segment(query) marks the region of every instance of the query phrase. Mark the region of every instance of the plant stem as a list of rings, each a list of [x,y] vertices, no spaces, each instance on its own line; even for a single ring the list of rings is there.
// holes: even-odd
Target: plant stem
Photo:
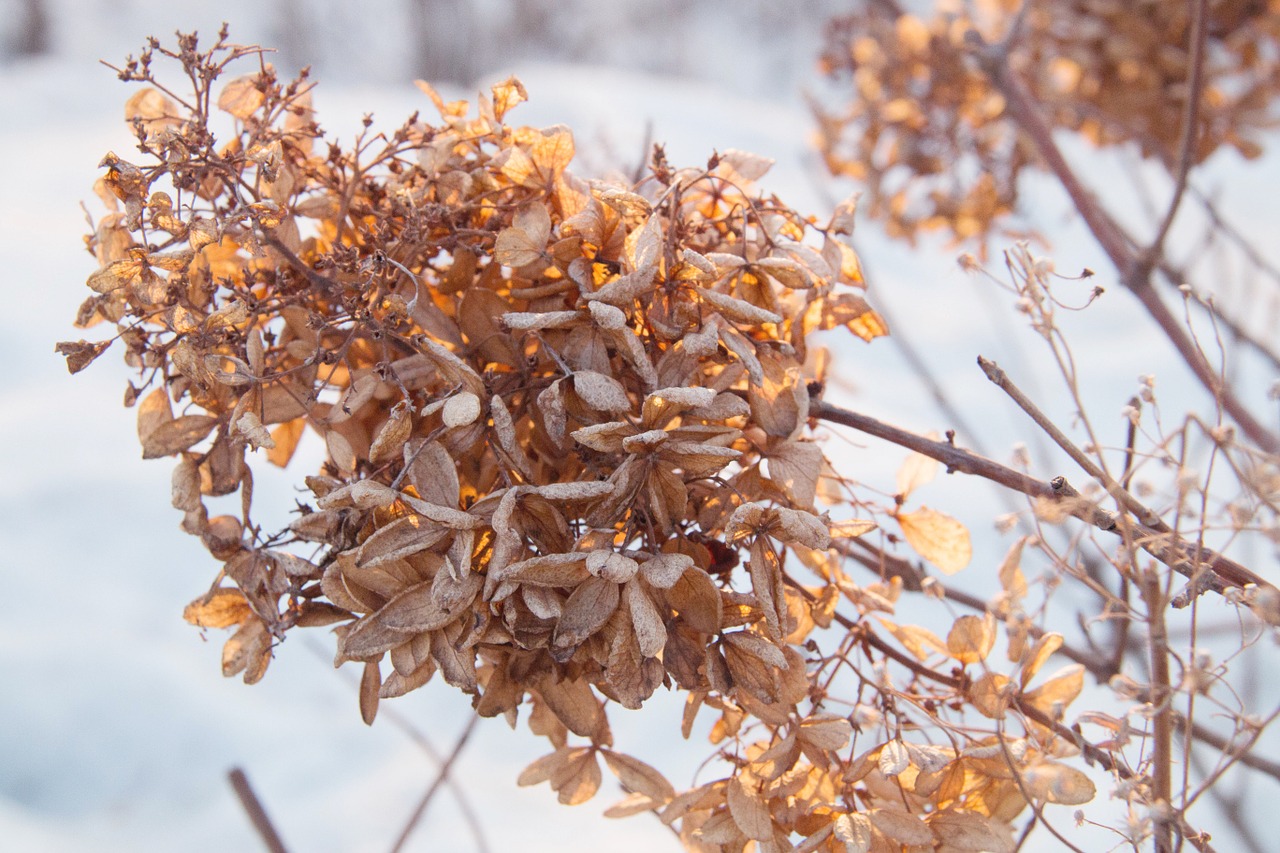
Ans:
[[[1124,532],[1112,520],[1109,525],[1103,520],[1111,515],[1083,497],[1070,498],[1065,479],[1057,478],[1058,488],[946,442],[932,440],[816,398],[810,404],[810,416],[859,430],[942,462],[950,473],[957,471],[982,477],[1032,498],[1052,501],[1070,514],[1100,529],[1120,535]],[[1212,587],[1220,593],[1228,587],[1244,588],[1251,585],[1266,596],[1264,606],[1253,609],[1268,624],[1280,624],[1280,590],[1242,565],[1203,546],[1189,543],[1174,531],[1161,531],[1131,521],[1126,526],[1134,543],[1162,563],[1198,583],[1203,582],[1205,572],[1211,573]]]
[[[1280,453],[1280,436],[1257,421],[1209,363],[1190,334],[1163,302],[1152,284],[1151,272],[1159,257],[1141,259],[1112,217],[1082,184],[1054,141],[1051,129],[1039,112],[1031,95],[1010,69],[1001,51],[991,49],[976,30],[970,30],[967,37],[974,47],[974,55],[995,88],[1005,99],[1010,118],[1026,136],[1067,193],[1075,207],[1119,274],[1121,283],[1135,295],[1200,382],[1249,438],[1268,453]]]
[[[441,765],[435,778],[419,802],[391,849],[391,853],[399,853],[425,813],[436,793],[447,780],[453,764],[461,754],[480,718],[473,713],[449,754]]]
[[[1159,853],[1172,853],[1172,789],[1173,737],[1174,731],[1167,627],[1165,619],[1165,597],[1158,574],[1153,566],[1143,569],[1134,566],[1140,577],[1139,588],[1147,610],[1147,630],[1151,673],[1150,702],[1154,709],[1152,720],[1152,789],[1155,850]]]
[[[229,770],[228,779],[255,829],[270,853],[287,853],[287,849],[250,784],[246,774],[240,767]]]

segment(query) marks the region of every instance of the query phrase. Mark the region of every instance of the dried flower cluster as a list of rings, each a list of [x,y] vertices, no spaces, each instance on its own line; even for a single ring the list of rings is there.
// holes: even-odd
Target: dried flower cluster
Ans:
[[[229,44],[225,30],[210,49],[183,35],[175,52],[153,43],[119,75],[146,84],[126,105],[142,155],[139,163],[108,154],[99,193],[109,208],[88,241],[98,263],[78,323],[115,323],[112,341],[59,344],[74,373],[117,341],[142,383],[128,387],[145,458],[176,457],[171,501],[221,566],[212,589],[187,607],[186,619],[203,628],[235,628],[223,651],[224,674],[262,679],[276,644],[294,627],[332,626],[338,661],[363,665],[360,711],[372,723],[379,703],[440,678],[472,695],[479,715],[515,718],[519,708],[556,749],[524,772],[521,783],[549,782],[564,803],[585,802],[599,788],[602,759],[633,795],[612,814],[657,810],[691,849],[819,850],[1014,849],[1012,819],[1033,803],[1084,803],[1094,783],[1060,760],[1080,751],[1059,720],[1084,683],[1080,666],[1031,686],[1063,637],[1028,629],[1018,545],[999,572],[1005,593],[990,613],[959,618],[946,638],[892,621],[903,575],[860,587],[842,572],[843,553],[876,523],[831,520],[814,505],[835,481],[808,429],[815,389],[804,369],[811,334],[844,326],[868,341],[886,330],[864,299],[857,257],[841,239],[853,227],[850,204],[821,227],[752,187],[769,163],[738,151],[712,157],[703,169],[674,169],[656,148],[648,175],[636,185],[576,178],[568,169],[575,147],[568,129],[511,127],[504,120],[526,93],[512,78],[477,103],[445,102],[425,83],[441,122],[411,119],[389,136],[364,130],[350,149],[323,137],[312,116],[307,78],[282,83],[257,50]],[[703,706],[720,714],[713,730],[727,773],[681,794],[650,765],[613,749],[606,707],[638,708],[660,686],[686,691],[685,737]],[[252,520],[253,459],[286,466],[308,429],[324,441],[328,461],[305,482],[312,495],[286,531],[268,533]],[[904,512],[900,503],[928,474],[910,462],[892,516],[916,551],[949,573],[969,561],[968,535],[955,520],[927,508]],[[192,88],[181,95],[151,72],[153,59],[177,60]],[[853,701],[828,707],[828,688],[843,667],[857,674]],[[1010,674],[986,662],[1005,623]],[[239,493],[239,514],[210,516],[209,500]],[[256,72],[221,82],[228,63],[256,57]],[[800,562],[818,579],[811,587],[790,577]],[[890,659],[908,675],[902,684],[883,667]],[[1013,707],[1024,731],[1008,732]]]
[[[1019,77],[1053,128],[1073,131],[1100,145],[1130,143],[1173,170],[1179,161],[1182,127],[1193,67],[1192,6],[1184,0],[1026,0],[982,0],[926,19],[906,13],[892,0],[874,0],[832,23],[823,60],[825,74],[853,85],[855,96],[839,111],[819,105],[820,143],[830,170],[867,183],[870,212],[885,220],[891,234],[912,237],[921,229],[946,228],[958,239],[987,235],[996,220],[1016,206],[1019,174],[1038,159],[1009,118],[1005,96],[990,84],[981,53],[999,50],[998,61]],[[1259,136],[1277,122],[1270,95],[1280,87],[1280,5],[1275,0],[1228,0],[1207,3],[1201,106],[1192,160],[1198,163],[1223,146],[1232,146],[1249,158],[1260,154]]]

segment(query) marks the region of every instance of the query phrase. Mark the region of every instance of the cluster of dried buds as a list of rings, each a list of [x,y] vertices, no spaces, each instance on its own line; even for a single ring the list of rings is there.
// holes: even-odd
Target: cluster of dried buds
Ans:
[[[1052,128],[1070,130],[1099,145],[1131,144],[1173,169],[1180,159],[1183,114],[1191,84],[1193,43],[1192,4],[1179,0],[1070,0],[981,0],[927,19],[908,14],[894,2],[867,2],[831,24],[822,66],[830,77],[853,84],[854,95],[839,111],[818,105],[821,145],[830,170],[867,184],[869,209],[897,236],[913,237],[920,229],[948,229],[958,240],[986,234],[1017,203],[1019,174],[1036,160],[1009,118],[1006,100],[978,60],[979,44],[993,45],[1006,72],[1017,77]],[[1249,158],[1260,154],[1259,136],[1274,124],[1273,94],[1280,86],[1280,4],[1276,0],[1227,0],[1207,3],[1202,98],[1193,160],[1198,163],[1223,146],[1232,146]]]
[[[582,180],[567,170],[575,147],[568,129],[508,127],[504,117],[526,94],[514,78],[498,85],[472,109],[423,87],[442,117],[438,125],[412,118],[389,136],[364,131],[350,150],[323,138],[312,117],[306,78],[283,84],[255,50],[228,45],[225,34],[206,52],[188,35],[172,53],[156,44],[118,71],[123,79],[147,83],[127,104],[144,162],[108,155],[98,192],[110,208],[88,240],[98,264],[79,323],[115,323],[112,341],[60,344],[74,372],[117,341],[142,380],[129,388],[145,458],[176,457],[172,502],[221,566],[212,589],[188,606],[185,618],[203,628],[235,628],[223,651],[223,673],[260,680],[279,641],[295,626],[330,626],[337,636],[337,661],[362,664],[361,713],[371,723],[381,699],[403,695],[439,676],[472,696],[479,715],[514,717],[523,704],[532,728],[557,748],[526,771],[521,782],[549,781],[566,804],[588,800],[599,786],[601,757],[634,795],[620,811],[658,810],[694,849],[789,849],[795,832],[813,849],[877,849],[964,837],[993,849],[1012,849],[1009,821],[1026,805],[1013,765],[1040,772],[1045,801],[1078,801],[1093,786],[1050,758],[1060,748],[1051,736],[1018,741],[1016,760],[994,735],[945,748],[906,743],[888,724],[858,756],[840,754],[854,732],[850,717],[825,712],[819,674],[850,651],[819,657],[813,629],[830,625],[842,595],[861,612],[891,613],[900,583],[860,588],[842,579],[832,539],[865,533],[874,523],[832,523],[814,507],[827,461],[810,434],[806,346],[814,331],[845,327],[867,340],[886,331],[862,297],[858,260],[846,244],[853,208],[845,204],[822,228],[752,187],[769,163],[738,151],[714,156],[703,169],[674,170],[656,148],[648,176],[634,184]],[[661,685],[688,692],[685,737],[701,706],[720,712],[712,739],[738,743],[725,777],[680,794],[650,765],[613,750],[605,707],[637,708]],[[254,459],[285,466],[309,429],[327,448],[322,469],[305,480],[311,496],[285,531],[266,533],[251,516]],[[983,659],[996,626],[987,618],[974,636],[933,645],[961,661]],[[195,92],[178,96],[150,72],[158,54],[181,61]],[[212,88],[227,64],[246,53],[260,58],[258,71]],[[788,555],[799,554],[821,580],[811,589],[788,580]],[[1080,687],[1051,681],[1042,704],[1062,706]],[[238,513],[210,516],[210,500],[239,493]],[[993,716],[1012,690],[1006,680],[983,693]],[[891,697],[864,713],[893,717]]]

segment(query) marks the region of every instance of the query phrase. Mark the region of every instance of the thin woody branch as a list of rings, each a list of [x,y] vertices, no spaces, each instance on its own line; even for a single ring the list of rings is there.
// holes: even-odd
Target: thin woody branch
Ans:
[[[1135,515],[1140,522],[1154,529],[1161,529],[1163,524],[1155,513],[1145,507],[1130,493],[1116,482],[1098,465],[1069,439],[1020,389],[996,363],[979,355],[977,363],[989,380],[1002,390],[1029,415],[1038,427],[1044,432],[1087,473],[1104,485],[1112,496],[1127,510]]]
[[[1187,189],[1190,171],[1194,160],[1199,139],[1201,102],[1204,93],[1205,59],[1207,36],[1207,27],[1208,0],[1190,0],[1192,14],[1189,38],[1190,63],[1178,158],[1175,168],[1175,185],[1171,199],[1165,214],[1146,252],[1149,262],[1162,256],[1164,242],[1174,221]]]
[[[949,472],[959,472],[981,477],[1034,499],[1048,501],[1075,517],[1107,532],[1118,533],[1117,524],[1104,521],[1112,517],[1091,501],[1066,491],[1068,485],[1062,477],[1046,483],[946,442],[929,439],[816,398],[810,404],[810,416],[872,435],[942,462]],[[1212,550],[1186,540],[1174,531],[1160,531],[1133,521],[1129,525],[1134,543],[1162,563],[1188,578],[1198,581],[1206,570],[1216,578],[1212,588],[1221,593],[1228,587],[1257,587],[1261,604],[1253,609],[1260,617],[1272,624],[1280,623],[1280,590],[1240,564]]]
[[[1051,731],[1065,742],[1075,745],[1087,761],[1098,766],[1124,780],[1136,779],[1137,774],[1124,763],[1117,760],[1110,751],[1101,748],[1085,739],[1077,729],[1069,728],[1060,721],[1052,718],[1020,696],[1014,695],[1009,698],[1009,707],[1023,717]],[[941,673],[905,654],[861,624],[838,612],[833,614],[834,621],[855,634],[866,648],[872,648],[903,666],[918,676],[961,693],[968,687],[967,677],[958,677]],[[1171,818],[1179,833],[1201,853],[1214,853],[1208,836],[1193,829],[1180,813]],[[813,601],[815,596],[788,575],[787,584],[807,601]]]
[[[228,772],[228,778],[247,815],[269,853],[287,853],[287,849],[251,785],[244,771],[237,767]]]
[[[898,788],[849,783],[859,753],[892,777],[910,768],[961,774],[985,804],[917,786],[908,808],[941,844],[960,831],[1012,839],[1016,814],[1076,850],[1048,806],[1090,803],[1102,767],[1132,807],[1160,809],[1133,843],[1212,848],[1185,820],[1198,798],[1246,756],[1269,722],[1237,710],[1238,740],[1197,789],[1173,771],[1180,713],[1190,752],[1197,708],[1225,707],[1227,664],[1187,670],[1165,624],[1199,624],[1200,609],[1170,614],[1210,590],[1280,626],[1280,592],[1202,542],[1224,518],[1233,534],[1266,534],[1278,511],[1262,442],[1233,443],[1193,415],[1156,452],[1177,464],[1179,496],[1202,457],[1232,473],[1205,473],[1198,506],[1146,507],[1128,487],[1146,448],[1132,428],[1123,472],[1107,469],[1112,452],[1078,448],[990,361],[983,368],[1111,497],[1078,492],[1063,475],[1046,482],[946,441],[934,441],[824,403],[800,384],[809,332],[846,326],[866,339],[887,331],[857,295],[811,286],[837,269],[844,284],[860,284],[848,246],[853,204],[842,204],[826,226],[739,181],[768,167],[761,157],[728,151],[691,170],[671,167],[659,145],[636,183],[575,179],[569,130],[516,127],[504,115],[528,95],[514,77],[481,94],[475,114],[422,84],[441,121],[414,116],[387,134],[366,118],[352,148],[326,138],[297,100],[303,81],[283,82],[266,63],[217,92],[211,72],[242,53],[223,32],[210,51],[183,33],[176,53],[194,92],[180,104],[157,88],[126,106],[144,159],[140,166],[109,156],[103,184],[125,207],[89,237],[98,264],[79,322],[113,318],[149,393],[130,387],[144,457],[176,460],[169,498],[218,565],[216,585],[182,614],[200,628],[234,629],[223,652],[223,673],[260,681],[285,630],[335,626],[336,664],[360,664],[359,710],[371,724],[381,703],[442,680],[471,696],[474,712],[394,843],[401,850],[445,785],[479,718],[519,715],[553,747],[521,773],[520,784],[548,783],[565,805],[593,798],[606,768],[686,841],[715,822],[733,843],[805,836],[814,849],[904,803]],[[1003,486],[1004,502],[1033,507],[1052,571],[1032,580],[1014,570],[1027,541],[1011,550],[999,575],[1006,594],[987,603],[983,586],[952,587],[869,543],[837,537],[836,550],[895,583],[856,589],[827,550],[837,532],[813,508],[819,485],[840,484],[835,513],[877,503],[883,493],[829,468],[804,416],[856,428]],[[957,17],[927,22],[890,0],[877,0],[893,17],[856,30],[855,63],[874,53],[889,124],[906,128],[903,109],[956,106],[1017,151],[1011,175],[960,136],[941,155],[926,134],[892,148],[931,153],[917,165],[947,179],[945,164],[977,155],[984,185],[961,206],[967,233],[982,233],[1017,201],[1016,171],[1038,158],[1011,128],[1020,116],[1058,122],[1058,101],[1026,102],[1040,83],[1023,58],[1043,45],[1046,8],[1024,3],[979,58],[1017,92],[1003,101],[958,37]],[[1205,0],[1161,0],[1199,15],[1191,28],[1148,40],[1165,55],[1191,40],[1190,90],[1177,89],[1182,135],[1148,97],[1177,187],[1147,252],[1090,197],[1055,148],[1045,153],[1125,278],[1220,400],[1215,423],[1233,416],[1255,437],[1198,339],[1159,302],[1152,284],[1201,139],[1220,145],[1217,123],[1200,120],[1200,97],[1217,82],[1221,22]],[[724,713],[715,756],[728,778],[681,792],[657,768],[615,750],[609,718],[615,707],[639,708],[663,686],[686,692],[685,736],[703,705]],[[308,429],[327,451],[287,529],[265,533],[253,503],[256,464],[287,465]],[[909,545],[945,570],[959,570],[973,555],[969,531],[945,513],[901,510],[912,485],[900,485],[895,516]],[[892,601],[902,585],[943,593],[950,633],[897,623]],[[1075,660],[1116,693],[1067,716],[1084,680],[1080,666],[1034,682],[1051,656]],[[830,581],[811,593],[794,582],[782,554],[793,547]],[[271,850],[284,849],[242,774],[232,779]],[[985,669],[1007,619],[1012,678]],[[59,346],[77,371],[106,347],[83,341]],[[150,85],[153,42],[121,77]],[[963,745],[998,743],[1008,763],[975,761]],[[240,514],[211,515],[205,500],[239,494]],[[213,104],[235,119],[231,139],[208,129]],[[913,457],[899,481],[918,485],[935,467]],[[294,241],[290,215],[312,220],[318,238]],[[915,98],[923,79],[962,95]],[[1135,699],[1152,707],[1142,724],[1120,708]],[[1066,582],[1087,593],[1089,605],[1053,591]],[[814,781],[800,794],[784,782],[798,771]],[[1060,638],[1071,619],[1080,623],[1075,649]],[[1044,528],[1071,515],[1089,525]],[[256,237],[216,244],[251,227]],[[1004,737],[1026,734],[1028,753]],[[1180,87],[1177,66],[1159,79]],[[1228,477],[1244,497],[1222,495]]]
[[[1032,96],[1010,68],[1001,52],[990,47],[976,30],[970,30],[966,37],[973,48],[973,54],[993,86],[1005,98],[1009,114],[1066,191],[1092,233],[1117,270],[1125,287],[1132,291],[1201,383],[1250,439],[1268,453],[1280,453],[1280,436],[1257,420],[1207,360],[1183,325],[1162,301],[1150,279],[1156,258],[1145,259],[1140,256],[1111,216],[1084,186],[1059,149]]]
[[[835,540],[832,545],[841,554],[883,578],[901,578],[905,590],[916,592],[922,591],[926,573],[907,560],[887,552],[859,538],[848,540]],[[1118,671],[1111,661],[1103,660],[1097,654],[1065,644],[1056,653],[1083,666],[1099,683],[1104,683]],[[987,611],[987,603],[980,598],[955,587],[939,581],[935,577],[946,599],[979,613]],[[1034,639],[1039,639],[1046,632],[1037,625],[1029,625],[1028,634]]]
[[[442,785],[450,781],[450,774],[453,766],[463,751],[480,719],[478,715],[471,715],[464,729],[455,742],[453,748],[440,766],[434,779],[416,806],[414,811],[406,823],[392,848],[392,853],[402,850],[428,808],[435,795]]]
[[[901,578],[905,590],[920,592],[925,573],[906,560],[884,551],[859,538],[832,544],[843,555],[883,577]],[[1280,763],[1253,754],[1199,724],[1192,724],[1191,735],[1194,739],[1225,753],[1230,753],[1243,765],[1280,780]],[[1104,683],[1118,672],[1118,665],[1116,661],[1102,659],[1097,653],[1091,653],[1064,643],[1055,653],[1083,666],[1099,683]],[[986,612],[987,604],[977,597],[941,582],[945,598],[977,612]],[[1032,625],[1028,627],[1029,636],[1037,640],[1045,633],[1041,627]],[[1176,714],[1173,721],[1180,727],[1185,727],[1185,720]],[[797,584],[792,584],[808,598],[812,595]]]

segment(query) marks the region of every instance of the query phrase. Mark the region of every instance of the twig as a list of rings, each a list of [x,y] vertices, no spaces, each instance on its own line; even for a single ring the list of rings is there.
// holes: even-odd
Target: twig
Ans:
[[[379,710],[379,719],[387,720],[397,727],[426,754],[431,761],[438,765],[443,764],[444,758],[423,732],[395,708],[383,703]],[[489,853],[490,849],[485,835],[483,825],[465,788],[451,775],[447,781],[463,818],[473,835],[478,853]],[[307,638],[303,645],[314,655],[331,667],[331,656],[326,654],[318,644]],[[359,678],[353,676],[344,669],[335,671],[344,676],[354,686],[359,685]]]
[[[1104,485],[1112,496],[1126,509],[1137,517],[1142,524],[1157,529],[1163,524],[1154,513],[1145,507],[1072,442],[1008,377],[1006,373],[994,362],[979,355],[977,361],[987,378],[1008,395],[1035,423],[1043,431],[1087,473]]]
[[[1087,515],[1076,515],[1102,529],[1138,537],[1135,544],[1192,580],[1184,594],[1177,595],[1171,602],[1177,607],[1184,607],[1207,589],[1222,593],[1225,588],[1221,583],[1230,579],[1220,573],[1217,578],[1201,573],[1199,556],[1205,551],[1200,544],[1184,543],[1173,552],[1165,552],[1163,556],[1151,548],[1149,537],[1177,537],[1176,533],[1155,513],[1146,507],[1097,465],[1068,439],[1009,378],[994,362],[979,356],[978,363],[990,380],[1003,390],[1082,468],[1101,483],[1122,506],[1138,518],[1138,525],[1125,524],[1123,529],[1117,529],[1116,517],[1078,495],[1061,476],[1050,482],[1056,495],[1086,502],[1081,506]],[[1245,583],[1258,583],[1255,579]]]
[[[1075,853],[1084,853],[1081,849],[1073,844],[1054,827],[1043,815],[1043,803],[1038,803],[1036,799],[1026,787],[1016,761],[1009,749],[1003,725],[1003,716],[997,720],[997,740],[1007,767],[1024,800],[1031,809],[1041,824],[1065,847]]]
[[[1083,185],[1069,165],[1053,138],[1051,129],[1039,111],[1032,96],[1012,72],[1001,53],[991,48],[975,29],[965,34],[978,63],[990,80],[992,85],[1005,99],[1009,116],[1030,141],[1049,169],[1060,182],[1093,235],[1116,268],[1125,287],[1132,291],[1201,383],[1213,396],[1215,400],[1253,442],[1269,453],[1280,453],[1280,436],[1257,421],[1208,362],[1192,337],[1156,293],[1151,281],[1152,262],[1143,262],[1116,222]]]
[[[844,556],[885,578],[901,578],[905,591],[920,592],[925,572],[905,560],[858,538],[850,540],[833,542],[833,546]],[[1105,683],[1119,671],[1128,645],[1126,631],[1116,638],[1117,654],[1109,660],[1103,660],[1098,654],[1080,650],[1065,642],[1055,653],[1083,666],[1099,683]],[[1233,750],[1230,740],[1194,722],[1189,729],[1192,738],[1225,754]],[[1245,751],[1237,757],[1240,763],[1280,781],[1280,763]],[[945,598],[977,612],[986,612],[986,603],[975,596],[939,582]],[[1046,632],[1038,626],[1030,624],[1028,631],[1031,638],[1038,640]],[[1186,721],[1179,715],[1174,715],[1174,724],[1180,729],[1186,729]],[[852,546],[860,547],[864,553],[857,553]],[[1130,620],[1121,620],[1122,625],[1127,626]]]
[[[1127,491],[1130,487],[1134,475],[1137,458],[1136,453],[1137,423],[1136,425],[1136,416],[1128,420],[1126,431],[1124,466],[1120,479],[1120,485]],[[1130,397],[1129,405],[1135,412],[1140,410],[1142,404],[1138,396]]]
[[[1242,750],[1231,739],[1218,734],[1197,723],[1192,722],[1190,726],[1191,733],[1194,739],[1214,748],[1223,755],[1231,755],[1240,763],[1280,781],[1280,762],[1255,755],[1250,749],[1252,742]],[[1179,729],[1186,728],[1187,722],[1182,715],[1176,715],[1174,722]]]
[[[923,590],[922,581],[926,573],[902,558],[886,552],[860,538],[849,540],[833,540],[833,547],[842,555],[875,572],[882,578],[901,578],[905,590],[915,592]],[[1101,659],[1096,653],[1081,650],[1064,643],[1056,653],[1081,665],[1100,683],[1105,683],[1120,670],[1118,664]],[[987,603],[976,596],[943,583],[934,578],[946,599],[979,613],[987,612]],[[1046,632],[1037,625],[1028,625],[1028,635],[1037,641]],[[855,545],[866,553],[859,553],[854,550]]]
[[[255,829],[270,853],[287,853],[287,849],[274,827],[263,806],[253,790],[245,773],[241,768],[237,767],[228,772],[229,781]]]
[[[809,416],[850,427],[920,453],[943,463],[949,473],[956,471],[982,477],[1033,498],[1051,500],[1075,517],[1109,532],[1120,533],[1114,522],[1108,528],[1097,525],[1102,510],[1083,497],[1068,501],[1062,500],[1062,490],[1010,468],[947,443],[926,438],[859,413],[841,408],[822,400],[811,400]],[[1240,564],[1208,548],[1188,543],[1174,531],[1165,532],[1131,522],[1130,527],[1136,545],[1170,568],[1190,578],[1196,578],[1207,568],[1225,586],[1242,588],[1253,585],[1280,601],[1280,590]],[[1269,624],[1278,618],[1264,607],[1254,611]]]
[[[1107,751],[1086,740],[1079,732],[1050,717],[1038,708],[1016,695],[1009,698],[1011,708],[1027,719],[1051,731],[1065,742],[1075,745],[1089,764],[1095,764],[1125,780],[1136,779],[1138,774]],[[899,650],[871,631],[864,622],[851,619],[840,612],[835,612],[832,619],[847,630],[855,633],[861,643],[875,649],[919,676],[959,692],[965,692],[968,682],[963,673],[958,677],[944,674],[925,665]],[[1202,853],[1214,853],[1207,837],[1193,829],[1181,814],[1173,818],[1180,834]],[[784,574],[784,581],[807,601],[815,601],[816,597],[790,576]]]
[[[445,782],[455,761],[461,754],[480,718],[473,713],[451,751],[440,767],[436,777],[426,791],[391,849],[391,853],[399,853],[429,806],[435,794]]]
[[[1239,794],[1230,798],[1224,795],[1220,788],[1215,786],[1209,793],[1218,809],[1218,812],[1239,835],[1242,842],[1251,853],[1267,853],[1257,838],[1253,828],[1248,825],[1245,819],[1249,812],[1243,807],[1242,798]],[[1187,769],[1193,769],[1202,776],[1206,776],[1203,758],[1193,752],[1188,755]]]
[[[1146,570],[1136,567],[1139,577],[1138,589],[1148,612],[1147,622],[1148,648],[1151,673],[1151,687],[1150,702],[1154,709],[1152,720],[1152,794],[1156,808],[1153,812],[1156,853],[1172,853],[1172,827],[1170,818],[1173,813],[1172,783],[1173,775],[1173,715],[1169,661],[1170,653],[1165,615],[1165,596],[1159,575],[1152,566]]]
[[[1175,169],[1175,186],[1171,200],[1154,238],[1144,254],[1144,259],[1148,268],[1162,255],[1164,243],[1187,189],[1189,173],[1196,153],[1196,145],[1199,133],[1200,107],[1204,86],[1204,69],[1207,26],[1207,0],[1191,0],[1192,16],[1189,38],[1190,64],[1178,159]]]
[[[1245,329],[1243,323],[1223,313],[1206,299],[1197,296],[1192,303],[1214,317],[1230,334],[1233,339],[1243,344],[1270,363],[1272,369],[1280,370],[1280,355],[1272,348],[1274,344],[1260,340],[1257,336]],[[1185,282],[1186,276],[1165,259],[1158,264],[1158,269],[1168,282],[1177,286]],[[1256,266],[1259,261],[1249,258]]]
[[[974,429],[966,420],[963,414],[953,403],[941,383],[932,372],[908,337],[896,331],[888,337],[892,343],[899,349],[908,365],[928,391],[942,415],[968,439],[981,454],[987,452],[980,444],[980,431]],[[885,305],[879,303],[876,308],[891,329],[901,328]]]

